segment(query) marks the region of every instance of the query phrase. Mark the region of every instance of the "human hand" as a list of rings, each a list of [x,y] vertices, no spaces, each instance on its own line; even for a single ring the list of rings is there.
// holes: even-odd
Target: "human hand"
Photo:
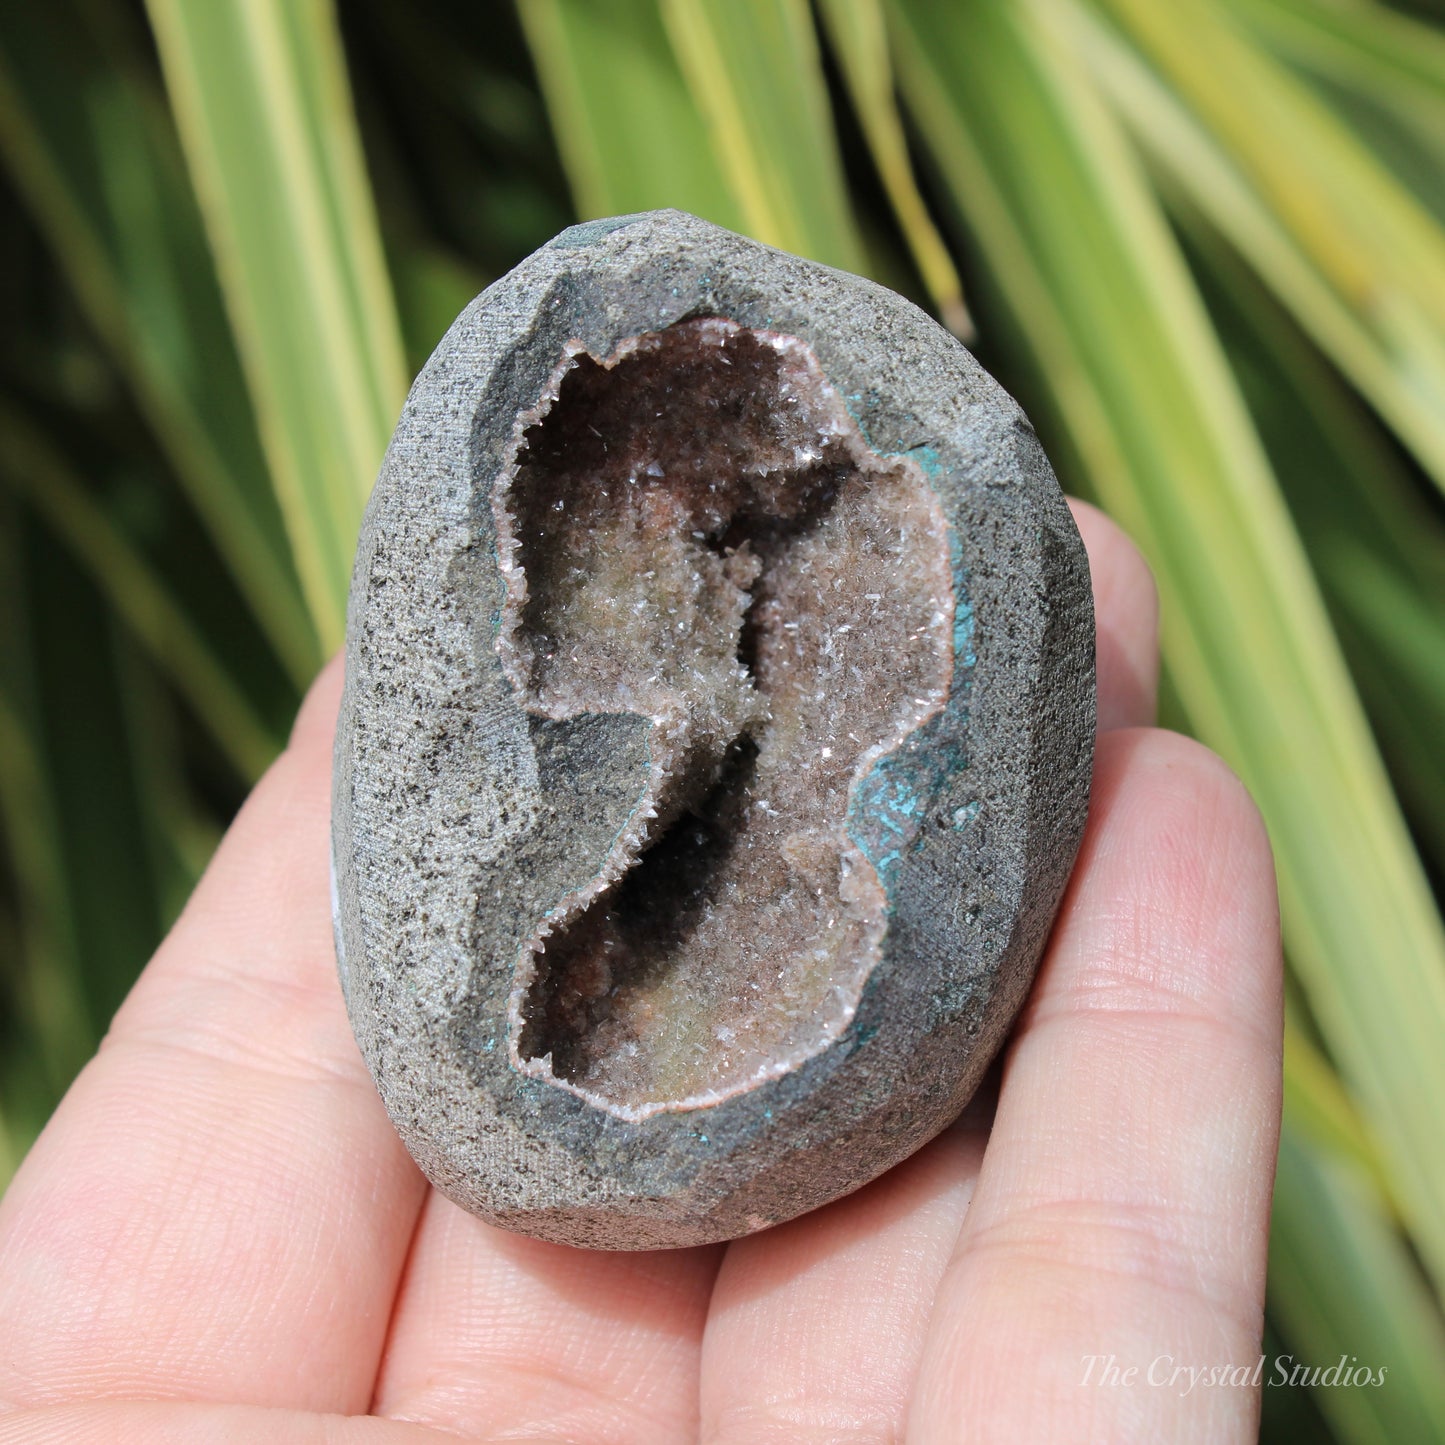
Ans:
[[[420,1445],[452,1438],[659,1445],[696,1439],[750,1445],[891,1441],[1232,1441],[1254,1437],[1259,1400],[1245,1387],[1186,1392],[1145,1378],[1151,1364],[1253,1364],[1259,1350],[1268,1213],[1280,1107],[1281,970],[1273,873],[1263,829],[1241,786],[1200,746],[1152,728],[1156,654],[1153,583],[1132,544],[1095,510],[1075,507],[1093,567],[1099,634],[1100,733],[1089,829],[1038,979],[1007,1048],[996,1094],[891,1173],[834,1205],[726,1247],[641,1254],[587,1253],[491,1229],[428,1189],[393,1133],[349,1032],[335,975],[327,881],[330,750],[341,672],[333,663],[307,697],[289,747],[246,803],[197,891],[0,1203],[0,1441]],[[1092,1356],[1138,1369],[1133,1385],[1084,1383]]]

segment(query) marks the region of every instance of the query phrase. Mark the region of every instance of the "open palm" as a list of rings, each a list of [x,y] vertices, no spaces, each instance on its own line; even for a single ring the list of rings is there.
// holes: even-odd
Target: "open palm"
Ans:
[[[0,1442],[438,1442],[450,1438],[661,1445],[683,1442],[1226,1441],[1252,1437],[1259,1401],[1249,1388],[1188,1389],[1172,1368],[1252,1363],[1259,1349],[1267,1220],[1280,1106],[1281,978],[1274,883],[1264,831],[1238,783],[1199,746],[1152,728],[1156,610],[1149,575],[1129,542],[1096,511],[1075,508],[1093,563],[1099,626],[1100,736],[1089,831],[1041,972],[1006,1053],[996,1093],[912,1159],[844,1201],[731,1246],[647,1254],[589,1254],[486,1227],[428,1189],[392,1132],[351,1037],[334,974],[327,882],[330,743],[340,680],[334,665],[311,691],[288,749],[249,799],[198,890],[0,1204]]]

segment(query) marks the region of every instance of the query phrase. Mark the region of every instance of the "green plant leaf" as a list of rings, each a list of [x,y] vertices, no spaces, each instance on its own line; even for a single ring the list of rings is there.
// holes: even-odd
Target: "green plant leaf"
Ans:
[[[90,576],[97,588],[208,728],[220,748],[247,783],[255,781],[283,744],[265,725],[187,615],[63,461],[13,409],[0,402],[0,427],[7,439],[0,466],[9,484],[27,500]]]
[[[973,336],[973,324],[965,305],[957,270],[919,192],[894,91],[894,80],[889,58],[886,20],[880,0],[822,0],[820,8],[877,168],[918,270],[943,322],[965,341]]]
[[[1343,1445],[1395,1445],[1399,1442],[1445,1439],[1445,1333],[1428,1290],[1396,1229],[1384,1200],[1352,1158],[1321,1145],[1287,1102],[1275,1191],[1269,1281],[1272,1313],[1289,1336],[1291,1355],[1266,1362],[1266,1388],[1271,1390],[1299,1366],[1324,1370],[1343,1361],[1346,1370],[1369,1369],[1371,1383],[1317,1386],[1311,1393]]]
[[[55,1102],[83,1062],[94,1042],[86,1015],[85,998],[64,900],[55,823],[35,740],[7,679],[0,680],[0,829],[9,859],[17,898],[13,917],[5,917],[0,956],[0,998],[6,1003],[0,1025],[0,1191],[4,1188]]]
[[[6,1099],[13,1156],[38,1129],[51,1103],[84,1060],[91,1044],[72,922],[67,904],[53,807],[32,719],[18,696],[12,658],[0,688],[0,822],[17,892],[17,912],[8,960],[24,959],[23,969],[11,965],[3,971],[12,1029],[18,1019],[25,1032],[8,1042],[0,1087]]]
[[[294,683],[304,686],[320,664],[316,640],[302,600],[201,226],[168,122],[137,57],[135,40],[105,7],[78,9],[72,0],[45,5],[5,7],[0,13],[0,148],[23,197],[43,229],[88,319],[111,353],[254,615]]]
[[[1155,566],[1163,604],[1163,641],[1171,675],[1196,730],[1238,769],[1263,810],[1276,851],[1288,947],[1330,1047],[1380,1146],[1416,1240],[1437,1278],[1445,1281],[1445,1151],[1436,1100],[1445,1096],[1445,935],[1275,480],[1173,235],[1118,122],[1084,72],[1069,60],[1075,6],[1044,0],[981,0],[961,11],[901,0],[894,7],[905,91],[928,147],[1021,338],[1043,408],[1071,470],[1134,534]]]
[[[1383,1203],[1390,1200],[1390,1182],[1376,1146],[1339,1079],[1287,1001],[1284,1038],[1284,1079],[1285,1107],[1296,1135],[1351,1166],[1369,1181]],[[1392,1204],[1388,1206],[1392,1217],[1396,1214]]]
[[[1068,31],[1157,163],[1249,260],[1315,341],[1381,412],[1436,480],[1445,488],[1445,229],[1311,87],[1238,29],[1219,6],[1192,0],[1161,6],[1146,0],[1094,0],[1094,6],[1076,6]],[[1095,5],[1116,23],[1101,23]]]
[[[223,831],[188,776],[185,726],[180,715],[182,705],[166,674],[137,640],[121,633],[116,638],[116,663],[129,752],[136,772],[138,794],[145,801],[146,844],[162,927],[168,930],[181,913],[221,839]]]
[[[806,0],[661,0],[662,15],[693,99],[707,123],[713,152],[741,210],[745,232],[764,242],[852,272],[865,271],[864,250],[850,209],[814,27]]]
[[[342,638],[346,590],[360,516],[405,391],[406,379],[399,328],[350,100],[341,46],[329,0],[147,0],[189,167],[205,218],[277,494],[313,620],[327,650]]]
[[[0,1010],[0,1029],[6,1037],[21,1022],[20,1050],[0,1046],[0,1086],[14,1150],[25,1147],[80,1063],[89,1056],[152,948],[161,924],[160,883],[143,840],[150,826],[149,805],[133,764],[111,616],[103,598],[26,507],[3,494],[5,587],[0,610],[0,814],[8,851],[18,867],[17,930],[26,952],[20,969],[3,969],[6,1008]]]
[[[1441,869],[1445,869],[1445,756],[1438,744],[1445,731],[1445,521],[1428,503],[1417,478],[1378,421],[1295,327],[1281,307],[1188,201],[1174,194],[1174,213],[1189,243],[1190,258],[1318,575],[1351,667],[1390,763],[1402,804]]]
[[[1231,15],[1265,42],[1274,53],[1315,78],[1331,82],[1340,94],[1368,98],[1383,112],[1390,114],[1436,163],[1433,170],[1415,164],[1409,167],[1408,183],[1417,195],[1424,191],[1434,198],[1437,216],[1445,182],[1438,165],[1445,160],[1445,38],[1439,29],[1380,4],[1339,5],[1313,0],[1225,0]]]
[[[602,8],[588,0],[520,0],[518,9],[537,68],[580,218],[588,219],[668,207],[685,210],[733,230],[745,229],[744,217],[709,146],[707,131],[673,54],[655,0],[615,0]]]

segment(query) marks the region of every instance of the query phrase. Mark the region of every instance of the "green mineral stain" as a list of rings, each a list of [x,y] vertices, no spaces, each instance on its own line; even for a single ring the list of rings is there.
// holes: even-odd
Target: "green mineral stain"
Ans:
[[[968,574],[957,529],[948,527],[948,541],[954,598],[952,637],[954,669],[949,695],[942,709],[909,734],[895,751],[877,760],[852,791],[846,818],[847,833],[873,866],[892,907],[905,854],[918,850],[924,821],[953,778],[967,769],[966,731],[972,668],[976,665],[974,612],[968,593]],[[898,453],[914,461],[933,484],[944,471],[943,463],[935,449],[923,444]],[[979,807],[975,801],[953,814],[954,828],[965,827]],[[968,814],[961,824],[958,813]]]
[[[642,217],[631,215],[583,222],[569,227],[560,233],[547,244],[549,248],[562,250],[583,248],[595,244],[608,234],[631,225]]]

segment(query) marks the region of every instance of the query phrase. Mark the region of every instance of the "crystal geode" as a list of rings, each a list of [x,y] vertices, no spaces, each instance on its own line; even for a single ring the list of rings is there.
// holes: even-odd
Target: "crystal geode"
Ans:
[[[1093,627],[1087,563],[1067,509],[1027,421],[961,346],[908,302],[868,282],[790,257],[673,211],[574,226],[484,293],[455,323],[413,388],[366,516],[354,575],[336,763],[333,838],[339,959],[353,1026],[391,1117],[424,1172],[451,1198],[493,1222],[548,1239],[614,1249],[693,1244],[737,1236],[793,1216],[863,1184],[934,1136],[966,1103],[1022,1000],[1072,863],[1085,817],[1093,738]]]

